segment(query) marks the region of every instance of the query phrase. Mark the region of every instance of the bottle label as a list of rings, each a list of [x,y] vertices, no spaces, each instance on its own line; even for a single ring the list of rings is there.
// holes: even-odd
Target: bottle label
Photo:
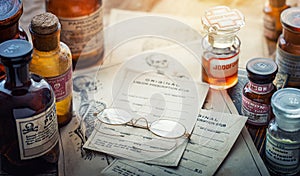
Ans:
[[[72,91],[72,71],[71,66],[65,73],[59,76],[55,77],[48,77],[47,80],[49,84],[50,84],[54,91],[56,98],[56,102],[58,102],[66,98]]]
[[[248,117],[248,121],[254,124],[263,125],[268,123],[270,114],[270,105],[265,104],[256,102],[250,99],[243,95],[242,98],[242,114]]]
[[[271,92],[274,88],[273,84],[272,83],[266,84],[257,84],[250,81],[249,80],[248,86],[249,84],[249,89],[253,92],[257,94],[266,94]]]
[[[238,71],[238,65],[239,53],[238,53],[234,55],[234,56],[226,58],[210,58],[209,61],[209,73],[212,77],[219,78],[225,78],[233,75],[237,73]]]
[[[286,73],[289,75],[288,85],[289,84],[297,86],[300,86],[300,64],[299,59],[300,61],[300,56],[296,55],[290,54],[284,51],[279,47],[277,47],[276,62],[278,64],[279,72]]]
[[[57,118],[56,114],[55,103],[53,103],[47,110],[39,114],[32,117],[21,119],[16,119],[16,125],[17,125],[19,145],[21,160],[32,159],[43,155],[50,151],[57,143],[59,134],[58,133],[58,129]]]
[[[102,19],[103,17],[102,8],[101,6],[98,10],[89,15],[81,17],[69,18],[58,17],[62,26],[61,35],[61,41],[62,41],[67,44],[71,51],[72,51],[72,55],[74,55],[78,56],[81,54],[85,54],[90,53],[97,50],[103,50],[103,38],[102,34],[103,26]]]
[[[278,171],[282,173],[290,173],[297,172],[298,169],[299,171],[300,162],[299,164],[299,159],[300,155],[299,154],[300,148],[300,144],[290,144],[286,142],[281,142],[275,139],[267,132],[267,136],[265,153],[267,158],[268,164],[272,169],[278,172]]]

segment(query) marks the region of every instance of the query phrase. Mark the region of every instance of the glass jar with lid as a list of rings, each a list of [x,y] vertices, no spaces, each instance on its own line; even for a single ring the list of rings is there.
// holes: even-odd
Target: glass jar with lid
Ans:
[[[300,167],[300,102],[300,90],[295,88],[283,88],[274,93],[271,100],[271,104],[275,118],[271,120],[267,130],[266,137],[266,143],[265,152],[266,164],[271,173],[279,175],[299,175]]]

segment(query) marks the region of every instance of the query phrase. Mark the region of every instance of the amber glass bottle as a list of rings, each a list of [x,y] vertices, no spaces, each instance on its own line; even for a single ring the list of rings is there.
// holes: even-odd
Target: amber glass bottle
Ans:
[[[29,63],[31,59],[32,50],[32,46],[28,41],[17,39],[5,41],[0,45],[0,58],[6,70],[6,78],[0,82],[0,110],[1,114],[0,123],[0,148],[2,169],[9,173],[21,175],[31,175],[53,167],[57,167],[58,157],[59,157],[58,130],[57,118],[55,108],[55,99],[53,91],[48,83],[44,79],[39,76],[29,73]]]
[[[60,31],[60,24],[58,18],[54,15],[50,13],[44,13],[33,17],[29,28],[32,36],[32,42],[34,47],[33,54],[33,58],[30,64],[30,71],[36,74],[43,76],[49,82],[53,89],[55,93],[56,97],[56,103],[58,122],[59,126],[63,126],[70,122],[72,118],[72,60],[71,53],[67,45],[59,41]]]
[[[73,69],[78,69],[89,67],[101,63],[103,59],[102,59],[104,50],[103,45],[103,37],[102,33],[103,27],[102,0],[46,0],[46,10],[56,15],[59,19],[62,26],[61,37],[61,41],[67,44],[70,48],[72,53],[73,61]]]
[[[264,7],[263,11],[264,13],[264,36],[270,40],[274,41],[278,41],[277,40],[279,36],[282,32],[282,26],[280,20],[280,18],[281,12],[290,7],[286,4],[286,0],[269,0]]]
[[[14,39],[23,39],[28,40],[27,36],[24,30],[20,27],[19,26],[19,20],[23,12],[23,5],[21,0],[1,0],[0,3],[0,43],[1,43],[7,40]],[[4,78],[5,74],[5,70],[3,65],[1,63],[0,66],[0,80]]]
[[[276,63],[272,59],[266,58],[253,58],[247,62],[246,69],[248,74],[249,82],[244,86],[242,94],[242,114],[248,117],[247,123],[254,125],[260,126],[267,125],[270,120],[274,116],[271,109],[271,98],[276,89],[275,85],[272,83],[275,78],[278,70]]]
[[[300,22],[300,7],[293,7],[285,10],[281,13],[281,22],[283,27],[283,31],[278,40],[277,45],[276,62],[278,65],[280,73],[281,72],[288,74],[289,76],[287,84],[288,87],[295,87],[300,88],[300,25],[299,20]]]

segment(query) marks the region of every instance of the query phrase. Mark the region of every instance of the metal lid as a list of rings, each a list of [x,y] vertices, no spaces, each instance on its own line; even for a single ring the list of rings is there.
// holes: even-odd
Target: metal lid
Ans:
[[[284,88],[279,90],[274,93],[271,99],[271,105],[273,109],[273,111],[275,115],[276,120],[280,128],[285,130],[288,131],[295,131],[300,130],[300,90],[295,88]]]
[[[281,13],[281,22],[283,26],[284,27],[288,28],[294,31],[300,32],[300,7],[293,7],[285,10]]]
[[[21,8],[22,10],[22,4],[21,0],[0,0],[0,22],[5,20],[15,15],[19,18],[20,17],[22,13],[18,14],[17,13]]]
[[[202,22],[204,26],[204,29],[208,32],[235,32],[245,25],[245,22],[243,14],[239,11],[235,9],[230,9],[229,7],[225,6],[216,6],[205,11],[205,14],[202,18]]]
[[[31,58],[31,56],[33,48],[31,44],[28,41],[19,39],[15,39],[13,40],[9,40],[4,42],[0,44],[0,57],[1,61],[4,65],[8,64],[12,64],[17,63],[24,61],[29,61]]]
[[[246,65],[246,69],[248,73],[248,76],[250,80],[256,82],[260,81],[267,82],[272,82],[274,79],[278,70],[278,66],[277,65],[272,59],[268,58],[253,58],[249,60]]]

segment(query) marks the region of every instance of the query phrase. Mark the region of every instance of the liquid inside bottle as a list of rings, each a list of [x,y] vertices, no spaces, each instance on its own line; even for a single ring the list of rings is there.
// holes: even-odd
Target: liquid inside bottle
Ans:
[[[53,91],[48,83],[44,79],[39,76],[29,73],[29,63],[31,59],[32,47],[29,42],[22,40],[10,40],[0,44],[0,57],[2,62],[6,69],[6,78],[0,82],[0,110],[1,114],[0,123],[0,148],[2,169],[10,174],[27,175],[32,175],[50,169],[57,167],[58,159],[59,155],[58,132],[57,118],[55,108],[55,99]]]

